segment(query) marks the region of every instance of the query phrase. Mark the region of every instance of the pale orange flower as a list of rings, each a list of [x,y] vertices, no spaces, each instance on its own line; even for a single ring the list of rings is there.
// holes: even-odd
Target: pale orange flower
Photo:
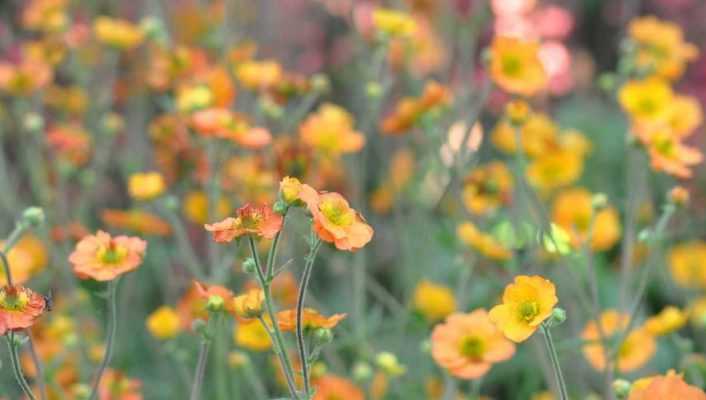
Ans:
[[[590,321],[585,327],[581,335],[582,339],[588,342],[583,348],[584,356],[595,369],[600,370],[605,369],[605,351],[601,341],[601,332],[607,339],[621,333],[628,326],[628,316],[613,310],[605,310],[599,318],[600,330],[597,321]],[[617,353],[617,369],[625,374],[641,367],[649,361],[656,351],[656,343],[654,337],[643,327],[638,327],[625,337]]]
[[[76,245],[75,249],[69,257],[69,261],[73,266],[74,273],[81,279],[94,279],[100,281],[110,281],[121,275],[136,269],[142,263],[148,242],[136,237],[118,236],[113,238],[110,234],[99,230],[96,234],[85,237]]]
[[[168,222],[156,215],[148,212],[137,209],[128,210],[106,209],[101,212],[101,219],[104,224],[112,228],[125,230],[147,235],[167,236],[171,234],[171,228]]]
[[[300,125],[299,132],[302,142],[326,156],[340,156],[341,154],[352,153],[360,151],[365,144],[365,136],[353,128],[353,116],[341,107],[330,103],[325,103],[316,112],[312,114]]]
[[[346,314],[335,314],[329,317],[324,316],[314,309],[308,308],[304,308],[302,312],[302,323],[304,329],[316,329],[320,328],[331,329],[335,327],[339,322],[346,318]],[[277,321],[280,329],[285,332],[293,332],[296,328],[296,309],[291,309],[278,312],[277,315]]]
[[[318,195],[316,199],[309,199],[308,205],[313,217],[313,229],[322,241],[334,244],[338,250],[356,251],[366,245],[372,238],[374,232],[359,213],[350,207],[348,202],[339,193],[327,192]]]
[[[463,379],[476,379],[486,374],[494,363],[506,360],[512,357],[515,351],[515,347],[491,321],[486,310],[478,309],[467,314],[455,313],[450,315],[445,322],[436,326],[431,337],[433,358],[440,366],[448,370],[451,375]]]
[[[706,400],[706,393],[696,386],[688,385],[680,374],[676,374],[672,369],[664,375],[654,376],[637,380],[633,384],[628,400]]]
[[[315,380],[313,384],[316,392],[312,400],[334,400],[338,399],[353,400],[365,400],[364,392],[348,380],[344,378],[333,375],[327,374]]]
[[[37,319],[45,311],[46,305],[44,297],[28,288],[21,286],[5,286],[0,289],[0,336],[4,335],[9,331],[21,330],[31,327]]]
[[[274,212],[270,206],[247,204],[237,210],[237,217],[229,217],[217,223],[204,225],[206,230],[213,233],[215,242],[226,243],[231,241],[244,235],[253,235],[271,240],[281,228],[283,221],[282,216]]]

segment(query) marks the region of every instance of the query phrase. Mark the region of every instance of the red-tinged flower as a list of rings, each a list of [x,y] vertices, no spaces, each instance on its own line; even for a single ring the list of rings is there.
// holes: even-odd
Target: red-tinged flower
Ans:
[[[110,234],[99,230],[95,235],[86,236],[77,244],[75,249],[69,257],[69,261],[73,266],[74,273],[81,279],[93,279],[99,281],[110,281],[121,275],[136,269],[142,263],[148,242],[136,237],[118,236],[113,238]]]
[[[46,304],[44,297],[28,288],[21,286],[5,286],[0,289],[0,336],[4,335],[9,331],[25,329],[31,327],[40,315],[44,312]]]
[[[237,217],[229,217],[219,222],[204,225],[206,230],[213,233],[215,242],[226,243],[242,236],[250,234],[268,239],[272,239],[281,228],[283,220],[282,216],[274,212],[270,206],[247,204],[237,210]]]
[[[316,199],[310,199],[306,202],[313,217],[313,228],[321,240],[334,244],[338,250],[356,251],[366,245],[372,238],[374,231],[357,211],[350,207],[348,202],[338,193],[320,193]]]
[[[338,325],[339,322],[346,318],[347,314],[335,314],[329,317],[324,316],[314,309],[308,308],[304,308],[302,311],[302,324],[305,329],[317,329],[322,328],[327,329],[331,329]],[[296,309],[292,309],[283,311],[277,313],[277,321],[280,329],[284,332],[293,332],[296,328]]]
[[[329,374],[330,375],[325,375],[315,380],[314,385],[316,392],[314,396],[314,400],[333,400],[337,399],[354,400],[364,400],[365,396],[362,390],[360,389],[347,379]]]
[[[233,114],[230,110],[223,108],[208,108],[206,109],[194,112],[191,116],[191,125],[197,132],[205,136],[223,136],[225,133],[234,122],[234,118]]]

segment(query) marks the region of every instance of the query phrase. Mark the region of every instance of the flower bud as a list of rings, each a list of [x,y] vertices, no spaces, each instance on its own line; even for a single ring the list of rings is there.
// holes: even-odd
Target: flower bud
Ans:
[[[325,345],[331,343],[333,340],[333,333],[331,329],[325,328],[316,328],[313,333],[313,339],[317,345]]]
[[[215,312],[219,312],[223,310],[225,304],[224,300],[221,296],[213,295],[208,298],[206,307],[208,311]]]
[[[248,257],[243,263],[243,271],[248,274],[251,274],[256,272],[256,270],[257,266],[255,261],[252,257]]]
[[[44,121],[43,117],[39,114],[35,112],[30,112],[26,114],[25,113],[22,123],[24,129],[29,132],[37,132],[41,131],[44,127]]]
[[[406,372],[406,368],[400,364],[396,356],[389,352],[380,352],[376,357],[376,362],[377,366],[387,374],[391,376],[401,376]]]
[[[531,110],[529,105],[525,101],[521,100],[514,100],[509,102],[508,102],[505,108],[505,114],[511,124],[516,127],[520,127],[524,125],[531,114]]]
[[[561,324],[565,321],[567,317],[566,312],[564,309],[557,307],[552,310],[552,313],[550,317],[550,323],[552,327],[557,326]]]
[[[34,228],[39,226],[43,224],[45,220],[45,214],[42,208],[38,207],[29,207],[23,211],[22,216],[22,222],[25,226]]]
[[[363,382],[369,380],[372,376],[372,369],[369,364],[365,362],[359,361],[354,366],[352,372],[353,379],[359,382]]]
[[[278,214],[283,215],[286,211],[288,207],[286,203],[284,201],[278,200],[273,204],[273,211]]]
[[[625,399],[629,396],[631,389],[632,384],[628,381],[623,379],[616,379],[612,384],[613,390],[618,399]]]
[[[378,99],[382,94],[382,86],[377,82],[370,81],[366,86],[366,93],[369,98],[374,99]]]
[[[322,74],[314,74],[311,79],[311,84],[314,91],[318,93],[325,93],[329,91],[330,87],[330,83],[329,79],[326,75]]]
[[[687,189],[682,186],[677,186],[670,190],[669,195],[669,199],[671,203],[678,207],[684,207],[688,205],[690,199],[690,195]]]
[[[603,193],[597,193],[592,196],[591,200],[593,209],[599,211],[603,209],[607,206],[608,202],[608,200],[607,196]]]

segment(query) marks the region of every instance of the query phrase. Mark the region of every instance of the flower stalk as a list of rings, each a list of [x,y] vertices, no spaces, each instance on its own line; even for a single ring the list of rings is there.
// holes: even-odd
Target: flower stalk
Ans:
[[[120,279],[118,278],[108,283],[109,301],[109,318],[107,330],[106,347],[103,359],[98,369],[89,399],[94,400],[98,397],[98,391],[102,377],[111,360],[114,349],[114,342],[117,329],[117,287]]]
[[[303,319],[302,318],[305,298],[313,267],[314,262],[322,243],[323,242],[312,235],[310,251],[307,257],[305,266],[297,298],[296,313],[296,329],[297,345],[302,367],[304,393],[307,399],[310,399],[311,393],[309,378],[309,363],[304,335]]]
[[[558,391],[561,400],[569,400],[568,393],[561,368],[557,352],[551,335],[550,328],[545,322],[540,325],[543,334],[544,340],[553,368]]]

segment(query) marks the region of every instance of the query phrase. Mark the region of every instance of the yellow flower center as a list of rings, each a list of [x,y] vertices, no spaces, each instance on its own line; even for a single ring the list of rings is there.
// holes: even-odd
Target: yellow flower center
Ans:
[[[128,253],[128,249],[124,246],[118,245],[113,242],[112,241],[109,245],[100,247],[97,254],[97,258],[104,264],[109,265],[113,265],[118,264],[123,261],[126,257]]]
[[[353,212],[340,201],[332,199],[323,201],[320,206],[320,210],[329,222],[330,222],[334,225],[341,227],[346,227],[353,224],[355,216]]]
[[[240,220],[242,228],[251,229],[257,229],[264,218],[263,214],[260,211],[253,210],[241,216]]]
[[[29,302],[29,298],[28,294],[23,291],[19,291],[13,288],[8,288],[0,291],[0,308],[5,310],[14,311],[18,311],[24,309]]]
[[[648,97],[644,97],[639,100],[637,106],[641,113],[648,114],[653,114],[659,111],[659,105],[655,102],[653,98]]]
[[[526,322],[532,321],[539,313],[539,305],[534,301],[528,301],[520,304],[518,310],[520,319]]]
[[[471,335],[464,338],[461,343],[460,348],[460,352],[465,356],[470,359],[475,360],[479,360],[483,356],[485,348],[485,343],[480,337]]]

